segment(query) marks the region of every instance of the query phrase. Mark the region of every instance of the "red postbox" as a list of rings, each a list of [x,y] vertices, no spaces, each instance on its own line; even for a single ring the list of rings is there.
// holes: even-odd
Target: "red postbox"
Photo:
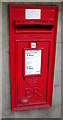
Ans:
[[[47,108],[51,107],[52,103],[53,82],[54,70],[55,57],[56,41],[57,28],[58,14],[58,6],[40,6],[22,5],[11,5],[9,6],[10,22],[10,68],[11,86],[11,109],[12,111],[19,110],[24,110],[36,108]]]

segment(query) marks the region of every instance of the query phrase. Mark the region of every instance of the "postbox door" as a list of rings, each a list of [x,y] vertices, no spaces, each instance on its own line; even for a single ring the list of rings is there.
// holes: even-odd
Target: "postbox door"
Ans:
[[[17,57],[17,104],[22,106],[23,105],[28,105],[41,104],[47,101],[47,83],[48,67],[49,51],[49,42],[36,42],[37,46],[37,48],[33,49],[30,48],[30,43],[32,42],[25,42],[21,41],[23,42],[17,42],[17,53],[16,51]],[[40,72],[37,74],[32,74],[34,73],[26,75],[25,72],[25,52],[26,50],[31,51],[31,50],[33,51],[37,51],[38,55],[40,54],[39,59],[41,59],[40,62],[41,62],[40,65]],[[38,67],[39,62],[39,60],[37,65]],[[37,59],[38,61],[37,57],[36,59],[32,58],[35,60]]]

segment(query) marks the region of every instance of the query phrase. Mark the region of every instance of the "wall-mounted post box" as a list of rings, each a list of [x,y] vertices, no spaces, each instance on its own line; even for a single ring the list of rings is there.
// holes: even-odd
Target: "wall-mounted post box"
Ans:
[[[10,5],[9,7],[10,13],[9,11],[10,17],[10,67],[11,85],[11,109],[12,111],[17,110],[24,110],[36,108],[47,108],[51,107],[52,103],[52,98],[53,84],[54,68],[55,58],[56,40],[57,29],[58,13],[58,6],[39,6],[21,5]]]

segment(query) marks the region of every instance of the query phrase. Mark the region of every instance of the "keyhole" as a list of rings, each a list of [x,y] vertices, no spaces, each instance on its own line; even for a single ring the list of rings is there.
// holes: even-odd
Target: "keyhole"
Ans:
[[[22,79],[25,80],[25,77]]]

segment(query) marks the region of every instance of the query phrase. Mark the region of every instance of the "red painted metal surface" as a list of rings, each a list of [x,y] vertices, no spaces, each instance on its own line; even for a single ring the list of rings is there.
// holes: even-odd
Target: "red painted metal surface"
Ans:
[[[56,43],[57,26],[58,16],[58,10],[59,10],[58,6],[39,6],[21,5],[9,5],[10,24],[10,68],[11,86],[11,109],[12,111],[19,110],[24,110],[36,108],[50,108],[52,104],[53,82],[54,72],[55,57]],[[39,74],[25,75],[25,51],[27,50],[41,50],[41,73]],[[28,9],[40,9],[41,11],[41,18],[36,20],[37,19],[30,19],[32,20],[26,19],[25,18],[25,10]],[[36,48],[31,48],[31,44],[32,42],[36,43]]]

